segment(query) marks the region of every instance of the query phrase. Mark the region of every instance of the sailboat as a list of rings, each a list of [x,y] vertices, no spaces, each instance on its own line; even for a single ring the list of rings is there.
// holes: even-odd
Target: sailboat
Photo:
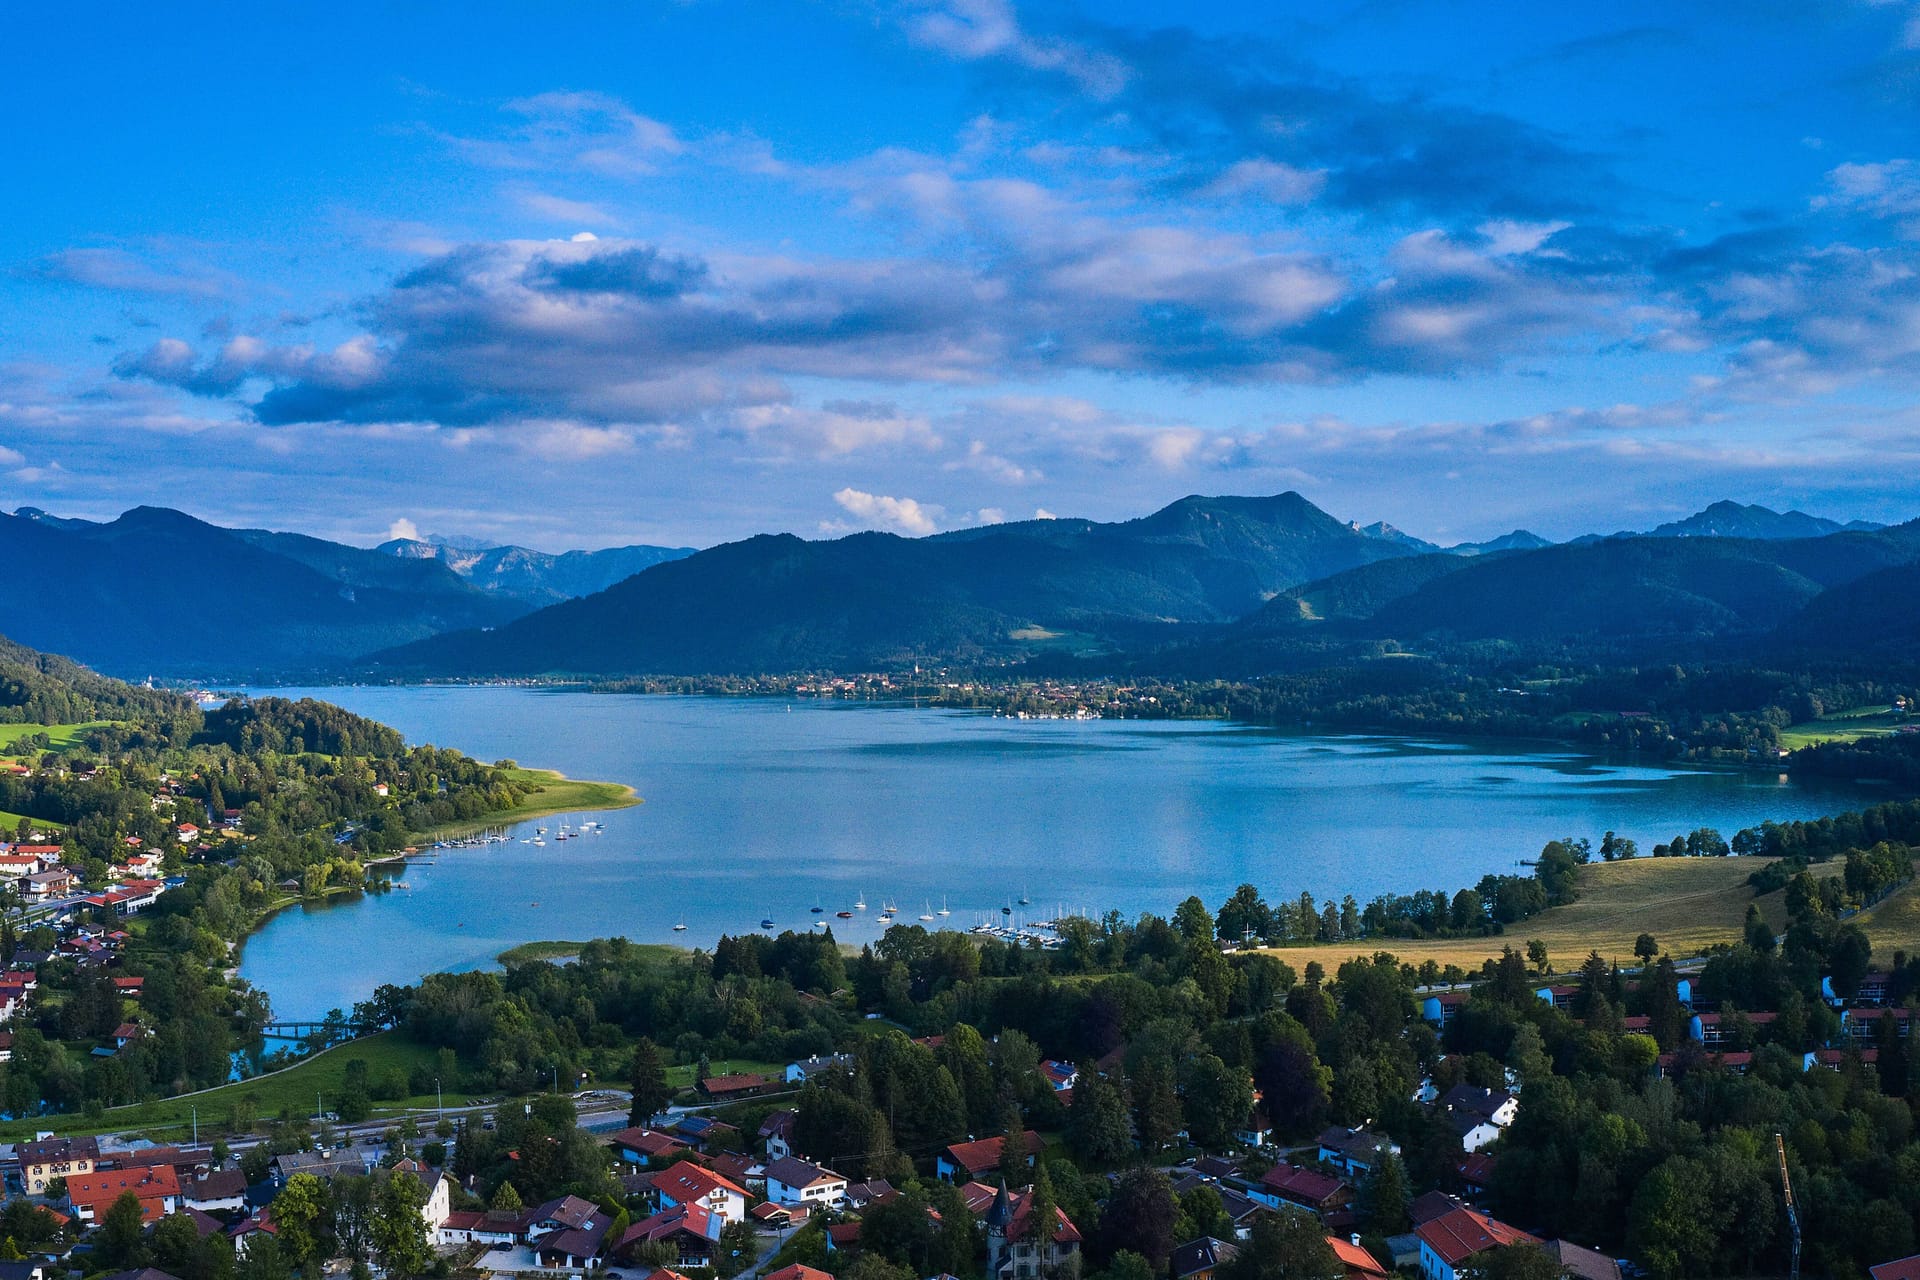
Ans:
[[[943,904],[937,914],[942,917],[950,916],[951,912],[946,898],[943,896]]]
[[[858,897],[854,905],[855,911],[865,911],[867,907],[863,891]]]
[[[673,926],[673,931],[678,932],[686,931],[688,927],[684,920],[682,920]]]
[[[1018,901],[1019,905],[1025,906],[1030,904],[1030,897],[1024,888],[1023,892]]]
[[[924,903],[926,910],[917,918],[923,922],[932,922],[935,918],[931,908],[930,899]]]

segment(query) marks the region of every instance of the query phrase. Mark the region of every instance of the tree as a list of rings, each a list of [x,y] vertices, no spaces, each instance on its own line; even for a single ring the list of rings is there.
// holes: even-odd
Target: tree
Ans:
[[[1110,1258],[1106,1271],[1098,1273],[1098,1280],[1158,1280],[1158,1274],[1146,1258],[1134,1251],[1122,1249]]]
[[[1526,945],[1528,961],[1538,973],[1551,976],[1552,971],[1550,967],[1547,947],[1542,939],[1530,939]]]
[[[1133,1148],[1125,1102],[1115,1085],[1100,1076],[1088,1074],[1075,1086],[1067,1118],[1066,1141],[1070,1150],[1084,1161],[1096,1164],[1111,1164],[1125,1159]]]
[[[290,1177],[272,1203],[273,1220],[281,1246],[290,1267],[302,1268],[319,1257],[322,1238],[330,1232],[331,1200],[328,1186],[312,1173],[298,1173]]]
[[[1563,1273],[1557,1261],[1537,1246],[1515,1245],[1485,1251],[1466,1259],[1461,1266],[1460,1275],[1478,1280],[1559,1280]]]
[[[489,1205],[490,1209],[505,1212],[517,1212],[523,1208],[523,1202],[510,1181],[503,1181],[496,1189]]]
[[[144,1214],[139,1198],[129,1190],[115,1200],[101,1220],[94,1257],[109,1267],[125,1270],[138,1269],[143,1263]]]
[[[1384,1236],[1392,1236],[1408,1231],[1412,1225],[1409,1213],[1411,1194],[1406,1172],[1400,1158],[1389,1150],[1383,1150],[1359,1186],[1359,1194],[1365,1226],[1369,1233]]]
[[[650,1122],[652,1117],[664,1110],[671,1102],[672,1092],[667,1085],[664,1068],[658,1046],[649,1038],[641,1037],[635,1045],[629,1075],[632,1097],[629,1110],[628,1122],[630,1126],[641,1126]]]
[[[1150,1152],[1158,1151],[1170,1143],[1182,1126],[1182,1113],[1171,1067],[1163,1060],[1151,1059],[1142,1062],[1131,1081],[1134,1122],[1142,1147]]]
[[[1637,938],[1634,944],[1634,955],[1640,959],[1643,965],[1650,964],[1659,954],[1659,946],[1653,935],[1642,932]]]
[[[236,1280],[291,1280],[292,1270],[277,1238],[269,1233],[257,1232],[248,1239],[244,1250],[240,1251],[235,1270]]]
[[[1002,1120],[1003,1139],[999,1159],[999,1175],[1009,1188],[1025,1185],[1028,1180],[1028,1162],[1033,1153],[1029,1150],[1025,1126],[1017,1106],[1010,1103],[1003,1109]]]
[[[1109,1257],[1128,1250],[1146,1259],[1156,1274],[1165,1270],[1174,1243],[1173,1230],[1178,1208],[1167,1176],[1150,1169],[1132,1169],[1118,1177],[1101,1215],[1099,1237],[1104,1251]]]
[[[1030,1198],[1026,1232],[1036,1245],[1042,1258],[1046,1257],[1047,1246],[1051,1244],[1057,1228],[1057,1204],[1052,1181],[1044,1161],[1037,1161]]]
[[[419,1207],[423,1198],[420,1180],[409,1171],[394,1171],[375,1194],[370,1225],[371,1240],[375,1257],[392,1280],[404,1280],[421,1272],[433,1261],[433,1255]]]
[[[1202,1053],[1188,1065],[1185,1083],[1185,1112],[1189,1130],[1194,1142],[1205,1148],[1218,1149],[1227,1145],[1233,1132],[1247,1121],[1253,1105],[1252,1085],[1244,1071],[1230,1067],[1217,1056]]]
[[[716,1268],[720,1276],[727,1280],[752,1266],[757,1261],[759,1248],[757,1236],[753,1223],[743,1221],[729,1223],[721,1230]]]
[[[1250,1238],[1236,1256],[1215,1271],[1220,1280],[1340,1280],[1346,1273],[1327,1242],[1324,1227],[1315,1215],[1283,1212],[1259,1214],[1255,1218]]]

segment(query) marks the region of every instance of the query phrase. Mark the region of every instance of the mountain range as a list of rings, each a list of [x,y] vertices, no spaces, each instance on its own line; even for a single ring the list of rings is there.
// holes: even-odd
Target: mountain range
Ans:
[[[1887,528],[1723,502],[1650,531],[1552,544],[1525,531],[1443,549],[1382,523],[1343,523],[1295,492],[1263,497],[1185,497],[1143,518],[1107,523],[1081,519],[1030,520],[915,538],[868,532],[820,542],[767,534],[701,551],[645,546],[560,554],[432,540],[395,540],[369,550],[291,533],[217,527],[168,508],[137,508],[110,522],[63,519],[30,508],[0,519],[0,547],[22,608],[6,627],[18,640],[124,674],[219,676],[356,673],[413,676],[700,674],[872,668],[912,662],[1014,663],[1041,655],[1082,655],[1121,665],[1144,656],[1203,674],[1214,665],[1253,670],[1390,642],[1417,648],[1499,645],[1569,655],[1693,656],[1705,647],[1821,654],[1920,636],[1913,607],[1920,571],[1920,522]]]

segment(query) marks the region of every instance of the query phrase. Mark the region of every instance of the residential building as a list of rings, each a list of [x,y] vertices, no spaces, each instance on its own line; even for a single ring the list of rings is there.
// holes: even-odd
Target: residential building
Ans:
[[[783,1109],[771,1113],[765,1118],[758,1132],[764,1143],[767,1156],[774,1160],[795,1154],[790,1140],[796,1113],[793,1109]]]
[[[1176,1247],[1172,1252],[1169,1263],[1172,1280],[1212,1280],[1215,1270],[1238,1255],[1239,1249],[1236,1243],[1209,1237],[1203,1237]]]
[[[936,1174],[940,1179],[951,1182],[973,1180],[996,1169],[1000,1162],[1005,1137],[992,1137],[948,1146],[936,1159]],[[1024,1132],[1027,1167],[1031,1168],[1042,1145],[1039,1135],[1033,1129]]]
[[[692,1204],[700,1205],[729,1223],[744,1221],[750,1196],[746,1190],[723,1176],[690,1161],[682,1161],[656,1175],[653,1185],[657,1199],[663,1208]],[[782,1163],[801,1164],[797,1160]]]
[[[779,1204],[820,1204],[837,1205],[843,1201],[849,1183],[845,1176],[790,1155],[767,1165],[767,1198]]]
[[[139,1200],[144,1222],[151,1224],[178,1209],[180,1186],[173,1166],[164,1164],[156,1166],[134,1166],[68,1176],[67,1198],[77,1220],[87,1224],[97,1223],[122,1195],[131,1193]]]
[[[988,1255],[988,1280],[1032,1280],[1057,1272],[1068,1259],[1078,1257],[1082,1240],[1081,1233],[1062,1210],[1054,1209],[1056,1220],[1050,1237],[1043,1245],[1038,1238],[1039,1233],[1031,1230],[1031,1187],[1012,1195],[1001,1185],[985,1217]]]
[[[1382,1264],[1369,1252],[1358,1243],[1358,1237],[1343,1238],[1338,1236],[1327,1236],[1327,1243],[1343,1270],[1343,1280],[1385,1280],[1394,1273]]]
[[[677,1138],[648,1128],[627,1128],[610,1135],[608,1141],[617,1159],[629,1164],[647,1166],[660,1164],[676,1153],[689,1150],[689,1145]]]
[[[1334,1166],[1350,1177],[1359,1177],[1368,1173],[1385,1153],[1400,1155],[1400,1147],[1387,1138],[1364,1129],[1348,1129],[1335,1126],[1322,1132],[1318,1140],[1320,1160]]]
[[[62,1138],[49,1136],[20,1145],[18,1150],[23,1186],[29,1194],[40,1195],[45,1193],[47,1183],[56,1177],[67,1178],[93,1172],[99,1157],[98,1140],[92,1137]]]
[[[787,1084],[802,1084],[818,1077],[850,1074],[854,1066],[854,1056],[848,1052],[824,1056],[814,1055],[804,1060],[791,1063],[785,1068],[784,1079]]]
[[[1542,1243],[1538,1238],[1471,1209],[1457,1209],[1416,1226],[1416,1234],[1420,1240],[1420,1271],[1425,1280],[1459,1280],[1459,1269],[1466,1260],[1486,1250],[1518,1244],[1537,1245]]]
[[[613,1258],[624,1261],[630,1258],[635,1247],[641,1244],[667,1244],[676,1251],[676,1265],[687,1269],[711,1267],[724,1224],[720,1218],[699,1205],[683,1205],[658,1213],[631,1225],[608,1250]]]

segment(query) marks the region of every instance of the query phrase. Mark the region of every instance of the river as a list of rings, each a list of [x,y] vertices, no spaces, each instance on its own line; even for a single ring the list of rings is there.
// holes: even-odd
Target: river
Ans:
[[[981,714],[822,701],[618,695],[502,687],[338,687],[270,692],[321,697],[398,728],[409,739],[633,786],[645,804],[599,815],[599,833],[556,842],[565,815],[520,825],[510,843],[452,851],[404,871],[395,890],[279,912],[245,945],[240,974],[269,993],[277,1017],[310,1018],[433,971],[479,968],[522,941],[612,936],[701,946],[772,917],[777,929],[804,929],[823,917],[843,942],[876,938],[875,913],[890,900],[906,924],[948,907],[933,923],[966,928],[1012,907],[1019,921],[1074,911],[1166,912],[1191,893],[1214,906],[1245,881],[1272,898],[1456,889],[1513,866],[1553,837],[1618,831],[1649,847],[1704,824],[1728,834],[1763,820],[1820,816],[1884,798],[1876,788],[1756,773],[1656,766],[1554,749],[1359,735],[1310,735],[1211,722],[1021,721]],[[863,897],[869,909],[844,922],[833,917]],[[544,848],[524,843],[537,826],[549,829]]]

